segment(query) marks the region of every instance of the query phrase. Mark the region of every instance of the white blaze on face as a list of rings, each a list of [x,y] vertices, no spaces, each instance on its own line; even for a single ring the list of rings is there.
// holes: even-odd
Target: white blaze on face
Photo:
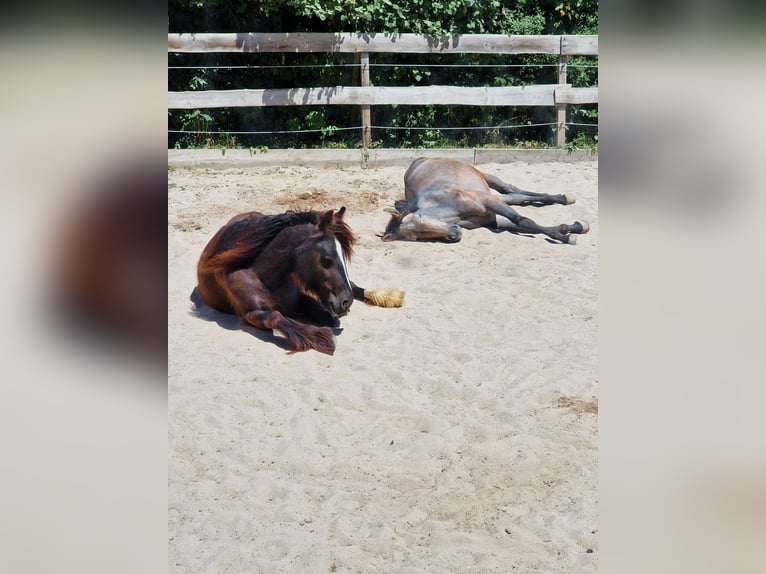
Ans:
[[[350,280],[348,274],[345,258],[343,254],[342,246],[336,237],[335,244],[337,253],[342,265],[344,276],[349,287],[349,289],[352,289]]]

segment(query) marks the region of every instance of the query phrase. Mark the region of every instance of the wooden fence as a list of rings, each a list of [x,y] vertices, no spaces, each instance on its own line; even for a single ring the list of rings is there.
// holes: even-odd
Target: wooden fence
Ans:
[[[335,105],[356,105],[361,107],[362,145],[365,150],[370,146],[371,125],[370,105],[431,105],[516,106],[556,106],[557,145],[562,146],[566,143],[566,111],[569,104],[598,103],[598,87],[574,88],[567,84],[567,57],[574,55],[598,55],[598,36],[458,35],[436,39],[414,34],[298,33],[231,33],[227,34],[201,33],[197,34],[168,34],[168,51],[189,53],[220,52],[264,53],[269,52],[310,53],[354,53],[360,69],[360,85],[285,89],[256,89],[168,92],[168,109],[279,106]],[[549,54],[558,56],[558,83],[517,87],[471,87],[437,86],[391,87],[369,85],[369,59],[371,53],[464,54]]]

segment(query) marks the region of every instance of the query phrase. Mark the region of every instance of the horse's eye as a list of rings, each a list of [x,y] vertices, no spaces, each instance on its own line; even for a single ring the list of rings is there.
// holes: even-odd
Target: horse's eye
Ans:
[[[323,268],[327,269],[331,267],[333,263],[332,259],[331,258],[324,256],[326,257],[322,257],[320,263]]]

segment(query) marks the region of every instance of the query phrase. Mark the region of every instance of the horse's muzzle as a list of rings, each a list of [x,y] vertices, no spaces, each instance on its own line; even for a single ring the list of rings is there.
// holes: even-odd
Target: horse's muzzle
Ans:
[[[343,295],[339,297],[331,297],[328,307],[331,314],[337,317],[345,316],[349,311],[354,297]]]

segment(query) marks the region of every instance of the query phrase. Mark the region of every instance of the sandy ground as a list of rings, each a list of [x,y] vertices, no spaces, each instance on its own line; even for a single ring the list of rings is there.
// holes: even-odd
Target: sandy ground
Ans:
[[[354,168],[265,167],[219,171],[178,169],[169,171],[169,567],[173,573],[291,573],[596,572],[598,559],[597,463],[597,254],[598,248],[597,161],[571,163],[486,164],[479,167],[527,190],[574,195],[575,205],[519,209],[543,225],[587,220],[592,230],[573,246],[550,243],[541,237],[466,230],[459,244],[383,242],[377,237],[389,218],[382,210],[403,195],[402,177],[406,167]],[[195,268],[200,252],[213,233],[235,213],[252,210],[274,213],[293,208],[337,208],[347,206],[346,218],[359,239],[349,270],[353,281],[366,288],[392,287],[407,291],[402,309],[375,308],[356,302],[343,322],[334,357],[311,352],[288,356],[278,337],[242,326],[234,317],[210,311],[195,315],[190,296],[196,283]]]

